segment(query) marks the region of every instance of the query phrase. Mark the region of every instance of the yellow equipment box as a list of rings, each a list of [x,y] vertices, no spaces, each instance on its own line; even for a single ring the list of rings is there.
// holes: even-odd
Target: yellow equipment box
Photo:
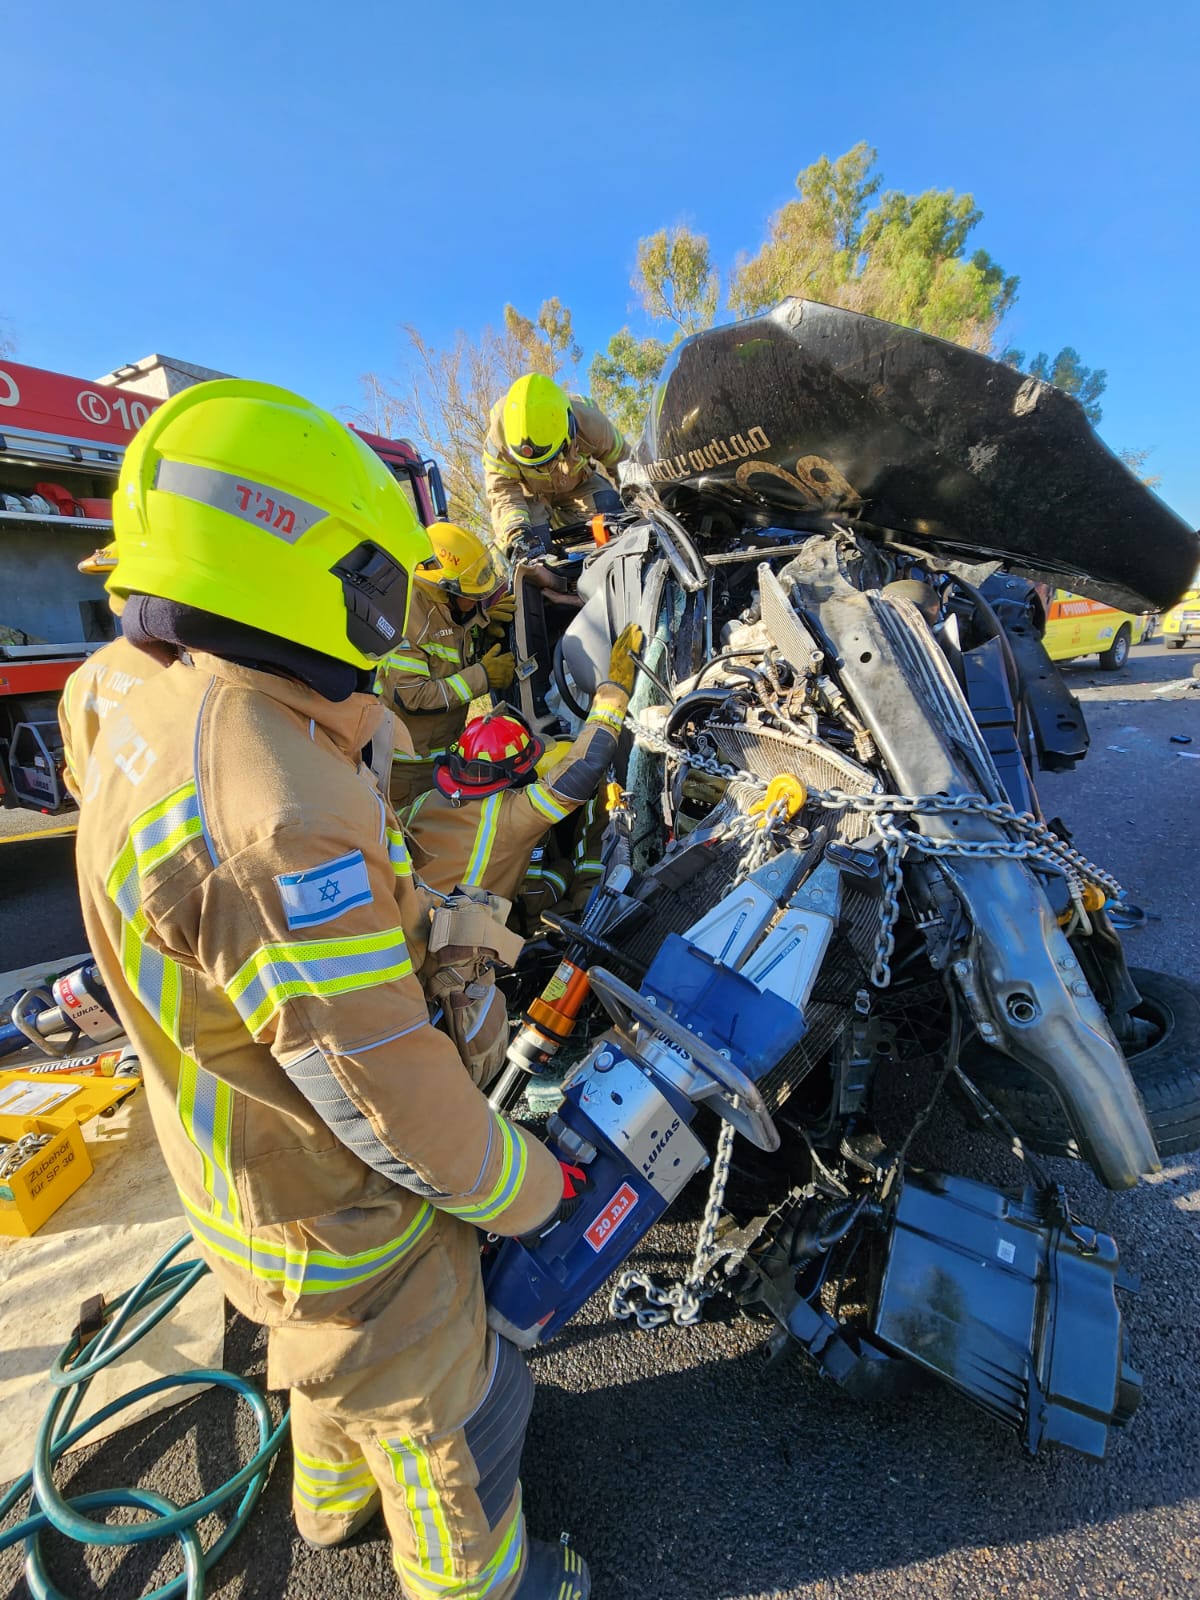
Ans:
[[[71,1119],[65,1127],[35,1119],[26,1119],[19,1135],[4,1135],[6,1143],[26,1134],[48,1135],[47,1142],[37,1149],[14,1171],[0,1179],[0,1234],[30,1237],[92,1173],[92,1165],[77,1121]]]
[[[36,1074],[19,1068],[0,1073],[0,1143],[11,1141],[30,1129],[31,1118],[62,1130],[72,1122],[83,1123],[98,1115],[105,1115],[140,1084],[140,1078],[118,1078],[96,1077],[89,1074]]]

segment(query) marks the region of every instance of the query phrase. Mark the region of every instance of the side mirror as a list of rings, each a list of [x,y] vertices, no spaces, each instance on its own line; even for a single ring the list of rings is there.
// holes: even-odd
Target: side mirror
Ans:
[[[433,459],[422,460],[422,467],[426,476],[438,520],[448,520],[448,503],[439,464]]]

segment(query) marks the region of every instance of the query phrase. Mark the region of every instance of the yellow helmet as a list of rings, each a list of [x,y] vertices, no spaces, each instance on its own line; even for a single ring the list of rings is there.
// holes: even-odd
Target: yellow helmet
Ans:
[[[370,668],[393,648],[406,627],[413,569],[430,555],[429,541],[398,484],[371,449],[331,415],[286,389],[233,378],[199,384],[176,395],[151,414],[127,447],[112,511],[120,564],[108,579],[109,591],[123,596],[136,592],[175,600],[286,638],[356,666]]]
[[[86,557],[77,564],[77,569],[80,573],[88,575],[106,575],[112,572],[117,564],[117,547],[115,540],[97,549],[90,556]]]
[[[452,594],[474,598],[487,598],[505,586],[505,579],[498,571],[491,551],[479,537],[468,530],[449,522],[436,522],[426,529],[433,551],[432,557],[418,567],[417,576],[424,583],[437,586]]]
[[[519,464],[535,467],[548,466],[564,449],[575,434],[575,420],[566,393],[551,378],[539,373],[524,375],[512,385],[505,398],[503,409],[503,430],[507,447]]]

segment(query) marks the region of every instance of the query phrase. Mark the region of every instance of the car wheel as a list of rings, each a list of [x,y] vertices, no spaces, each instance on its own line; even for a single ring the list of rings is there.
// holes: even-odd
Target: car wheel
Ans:
[[[1168,637],[1166,640],[1166,645],[1168,649],[1177,650],[1182,649],[1186,642],[1186,636],[1178,636],[1176,637]]]
[[[1129,626],[1126,624],[1121,626],[1110,647],[1099,655],[1099,664],[1102,669],[1108,671],[1115,671],[1123,667],[1129,656],[1131,644],[1131,632]]]
[[[1150,1044],[1127,1055],[1129,1069],[1140,1095],[1160,1154],[1165,1157],[1200,1150],[1200,986],[1154,970],[1130,967],[1130,975],[1142,998],[1134,1014],[1155,1024],[1157,1035]],[[1058,1099],[1045,1083],[1011,1058],[976,1044],[964,1057],[964,1072],[1033,1150],[1048,1155],[1079,1157],[1079,1152]]]

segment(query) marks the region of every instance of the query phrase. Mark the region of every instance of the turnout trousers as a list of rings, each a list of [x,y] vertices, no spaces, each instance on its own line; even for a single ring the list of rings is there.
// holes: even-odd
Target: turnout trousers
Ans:
[[[533,1398],[533,1382],[519,1349],[486,1329],[482,1287],[478,1282],[473,1304],[462,1312],[478,1321],[478,1338],[453,1341],[452,1359],[442,1358],[447,1342],[444,1329],[372,1364],[292,1390],[293,1506],[298,1529],[312,1544],[338,1544],[366,1520],[378,1494],[391,1539],[394,1564],[403,1592],[411,1600],[509,1600],[519,1586],[526,1555],[518,1465]]]
[[[556,494],[527,489],[526,507],[531,523],[545,522],[552,527],[562,527],[586,520],[595,514],[597,493],[613,495],[613,483],[596,471],[571,492]]]

